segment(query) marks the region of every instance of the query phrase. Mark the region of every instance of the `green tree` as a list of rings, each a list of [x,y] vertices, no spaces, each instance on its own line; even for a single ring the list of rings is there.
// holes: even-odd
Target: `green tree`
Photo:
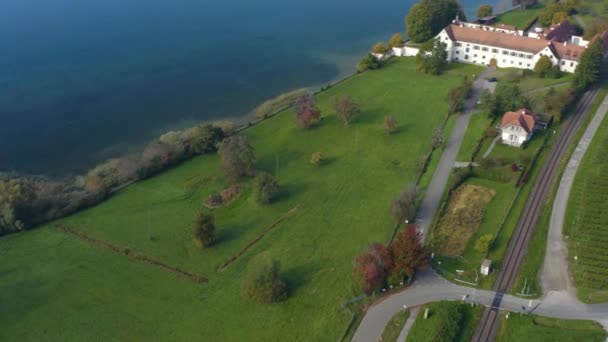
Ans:
[[[426,42],[422,47],[421,47],[416,57],[416,62],[418,70],[428,74],[437,75],[441,74],[447,66],[447,56],[446,45],[437,39]]]
[[[601,39],[597,39],[584,51],[582,55],[574,77],[574,86],[580,90],[584,90],[595,82],[597,82],[600,76],[601,66],[603,58],[603,45]]]
[[[389,48],[386,44],[382,42],[379,42],[372,47],[372,52],[378,54],[383,54],[387,52]]]
[[[219,127],[208,124],[196,126],[187,130],[185,134],[186,138],[193,153],[199,154],[216,152],[220,141],[225,137],[224,131]]]
[[[212,215],[204,212],[198,212],[195,216],[192,226],[193,238],[198,247],[206,247],[210,246],[217,241],[217,233],[215,224],[214,219]]]
[[[402,45],[404,41],[404,40],[401,34],[397,33],[393,34],[388,43],[389,47],[397,47]]]
[[[491,5],[487,4],[482,4],[481,6],[480,4],[477,10],[477,17],[480,18],[491,16],[493,12],[493,8]]]
[[[423,42],[428,40],[433,37],[433,33],[431,25],[431,15],[426,7],[419,3],[413,5],[408,14],[406,18],[406,28],[407,36],[414,42]]]
[[[458,1],[456,0],[421,0],[420,4],[428,10],[431,18],[431,30],[433,36],[440,32],[443,28],[449,24],[458,16],[460,20],[466,21],[466,17]]]
[[[534,68],[534,72],[538,74],[539,77],[545,77],[546,73],[550,70],[552,66],[552,62],[548,56],[542,56],[536,63]]]
[[[287,297],[287,292],[286,285],[280,275],[280,264],[275,260],[271,256],[268,252],[263,252],[252,259],[249,263],[244,277],[241,284],[240,292],[242,297],[249,300],[260,303],[271,303],[283,300]]]
[[[254,190],[256,201],[261,204],[265,204],[270,203],[274,199],[279,192],[280,188],[278,181],[270,174],[266,172],[259,172],[254,181]]]
[[[372,54],[367,54],[369,55],[364,56],[359,62],[356,67],[357,72],[363,72],[367,70],[371,70],[378,69],[381,67],[381,62],[376,59]]]
[[[244,136],[237,135],[224,139],[219,146],[219,154],[221,159],[220,166],[223,173],[226,179],[231,182],[236,182],[241,177],[252,177],[255,173],[255,166],[256,160],[254,150],[250,143],[248,138]]]
[[[335,96],[331,98],[331,105],[334,110],[339,118],[344,122],[345,126],[348,126],[352,120],[359,111],[358,103],[351,97],[347,95],[342,96]]]

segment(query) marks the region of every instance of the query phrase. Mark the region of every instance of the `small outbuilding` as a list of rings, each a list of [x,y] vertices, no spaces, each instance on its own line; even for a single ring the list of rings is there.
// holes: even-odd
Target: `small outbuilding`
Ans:
[[[489,275],[491,267],[491,260],[487,259],[486,259],[482,262],[480,271],[482,275]]]

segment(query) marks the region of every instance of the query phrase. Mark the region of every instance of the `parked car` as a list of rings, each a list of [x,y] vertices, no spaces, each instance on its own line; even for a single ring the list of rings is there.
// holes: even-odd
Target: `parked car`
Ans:
[[[490,78],[489,77],[488,82],[495,82],[498,80],[494,77]]]

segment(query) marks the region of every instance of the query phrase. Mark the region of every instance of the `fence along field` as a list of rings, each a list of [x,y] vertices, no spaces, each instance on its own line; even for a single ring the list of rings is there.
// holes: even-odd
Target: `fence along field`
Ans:
[[[579,292],[579,297],[586,301],[608,301],[608,248],[608,198],[608,161],[604,152],[608,147],[608,121],[605,120],[582,163],[577,174],[569,204],[568,214],[564,231],[570,243],[570,256],[574,280]],[[567,223],[571,223],[570,228]]]

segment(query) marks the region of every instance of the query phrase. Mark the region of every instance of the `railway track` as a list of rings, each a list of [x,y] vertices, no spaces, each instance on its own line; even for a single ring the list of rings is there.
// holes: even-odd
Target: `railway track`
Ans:
[[[588,113],[599,90],[594,88],[586,92],[578,103],[574,113],[564,124],[565,128],[552,147],[547,161],[541,170],[523,211],[513,236],[509,244],[504,260],[493,288],[496,293],[491,307],[485,309],[473,337],[473,342],[484,342],[494,340],[500,317],[499,310],[503,297],[512,286],[517,276],[520,265],[527,251],[528,245],[546,197],[565,152],[572,142],[575,133]]]

